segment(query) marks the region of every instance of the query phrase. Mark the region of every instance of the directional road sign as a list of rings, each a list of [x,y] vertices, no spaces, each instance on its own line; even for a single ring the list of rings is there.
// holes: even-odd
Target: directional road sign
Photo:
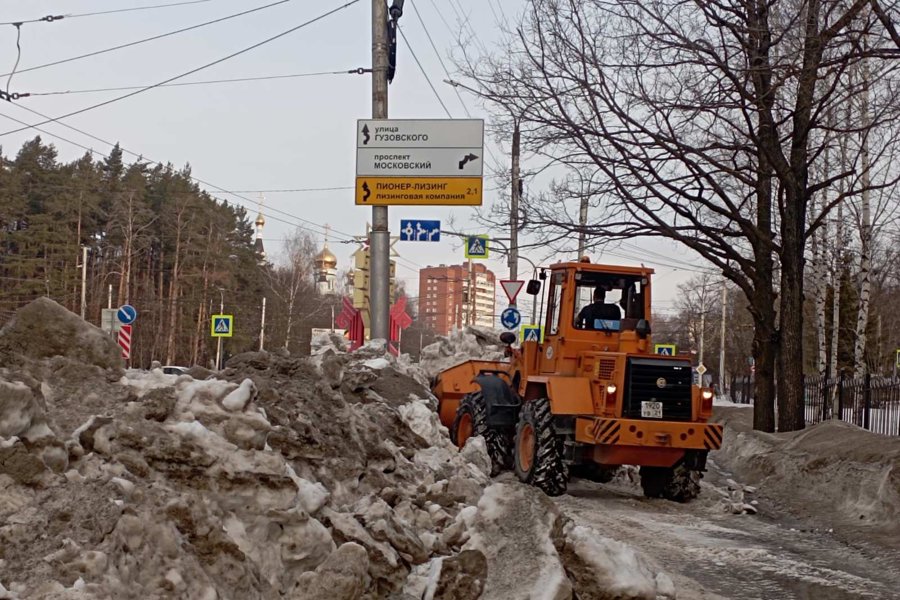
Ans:
[[[510,303],[514,303],[519,292],[524,285],[524,281],[518,280],[501,280],[500,282],[501,286],[508,298]]]
[[[489,256],[489,236],[485,235],[466,236],[465,257],[469,259],[487,259]]]
[[[135,321],[137,316],[137,312],[135,308],[129,304],[125,304],[118,309],[116,316],[120,323],[128,325]]]
[[[440,221],[428,220],[401,220],[400,231],[400,241],[417,241],[436,242],[440,241]]]
[[[518,309],[514,307],[507,307],[501,314],[500,320],[503,327],[509,330],[517,329],[521,322],[521,315]]]
[[[440,120],[359,120],[357,126],[357,162],[356,205],[482,205],[482,191],[484,122],[478,119]]]
[[[660,355],[671,356],[675,356],[677,352],[676,345],[672,344],[654,344],[654,353]]]
[[[534,324],[522,325],[520,332],[520,337],[523,342],[534,342],[543,343],[543,326]]]
[[[218,314],[216,315],[212,315],[211,326],[211,337],[233,337],[233,315]]]

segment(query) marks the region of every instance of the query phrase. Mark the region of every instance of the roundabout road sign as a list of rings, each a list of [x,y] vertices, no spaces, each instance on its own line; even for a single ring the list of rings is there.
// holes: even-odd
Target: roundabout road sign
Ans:
[[[517,328],[521,322],[521,315],[518,309],[514,307],[507,307],[501,314],[501,324],[507,329],[512,330]]]

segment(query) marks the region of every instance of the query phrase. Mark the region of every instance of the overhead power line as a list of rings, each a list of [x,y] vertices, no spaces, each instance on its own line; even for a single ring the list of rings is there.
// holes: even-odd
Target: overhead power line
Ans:
[[[26,130],[30,127],[43,125],[90,111],[139,94],[206,69],[248,52],[299,30],[355,4],[361,0],[351,0],[344,4],[289,29],[223,57],[157,83],[99,103],[53,118],[49,118],[44,121],[28,127],[24,127],[0,133],[0,137]]]
[[[194,25],[165,33],[127,43],[96,51],[27,68],[18,71],[18,73],[23,73],[58,65],[130,47],[182,33],[229,20],[291,2],[293,0],[279,0],[275,2]],[[0,76],[5,77],[12,73],[6,73]],[[54,19],[59,18],[63,17],[54,17]]]
[[[452,79],[440,53],[438,50],[430,32],[418,10],[416,2],[411,2],[411,6],[427,37],[433,50],[439,61],[444,72],[448,79]],[[453,87],[454,91],[467,117],[471,118],[471,115],[461,95],[456,87]]]
[[[174,83],[159,85],[155,87],[172,87],[191,86],[247,82],[301,78],[331,75],[365,74],[367,69],[358,68],[348,70],[315,72],[264,76],[247,77]],[[20,97],[78,94],[142,89],[150,86],[146,84],[142,85],[72,90],[44,92],[20,93]]]
[[[189,0],[175,3],[141,6],[83,13],[68,13],[60,15],[50,15],[38,18],[24,20],[12,22],[6,22],[0,23],[0,25],[17,25],[29,23],[50,22],[54,22],[59,20],[120,13],[165,8],[169,8],[210,2],[215,0]]]
[[[449,110],[433,84],[431,80],[411,45],[405,35],[403,29],[398,26],[401,35],[415,61],[418,66],[420,71],[425,78],[430,88],[440,104],[449,118],[453,118]]]
[[[66,18],[75,18],[95,16],[129,12],[150,10],[154,9],[178,7],[206,3],[210,2],[215,0],[191,0],[172,3],[132,7],[84,13],[68,14],[65,15]]]
[[[270,207],[263,212],[266,218],[321,235],[322,233],[297,224],[298,221],[317,227],[325,231],[325,226]],[[94,155],[109,159],[108,155],[78,142],[48,131],[37,126],[29,126],[37,131],[85,150]],[[240,202],[230,201],[216,196],[205,189],[204,192],[224,203],[237,205],[249,210],[253,210],[253,206],[258,202],[235,193],[235,196],[250,203],[249,206]],[[218,193],[231,193],[227,189],[190,175],[190,179],[196,183],[213,189]],[[64,123],[57,123],[109,146],[114,146],[114,144],[87,132]],[[120,146],[122,152],[145,161],[150,164],[164,166],[161,162],[153,160]],[[6,114],[0,113],[3,117],[24,125],[28,125],[26,122]],[[278,213],[297,220],[294,222],[290,222],[276,216],[271,213]],[[354,237],[349,234],[332,229],[331,233],[336,233],[349,239]],[[25,110],[40,115],[38,111],[19,105]]]

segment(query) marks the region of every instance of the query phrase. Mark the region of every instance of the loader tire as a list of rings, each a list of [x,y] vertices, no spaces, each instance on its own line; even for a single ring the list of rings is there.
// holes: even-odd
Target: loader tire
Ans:
[[[645,496],[649,498],[664,498],[676,502],[685,503],[697,497],[700,492],[700,482],[701,472],[687,469],[682,463],[672,468],[644,466],[640,468],[641,484]]]
[[[545,398],[526,402],[521,410],[516,430],[514,457],[514,468],[519,480],[539,488],[550,496],[557,496],[566,492],[569,477],[567,465],[564,460],[564,438],[556,433],[553,423],[553,417],[549,401]]]
[[[451,441],[461,450],[464,446],[469,437],[481,436],[485,441],[488,454],[491,460],[491,475],[495,476],[508,467],[511,459],[512,442],[509,435],[488,425],[486,407],[481,391],[466,395],[460,402],[450,432]]]

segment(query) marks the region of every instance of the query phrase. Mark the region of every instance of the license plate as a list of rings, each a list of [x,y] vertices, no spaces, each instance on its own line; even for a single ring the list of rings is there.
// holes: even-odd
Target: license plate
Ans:
[[[663,406],[662,402],[654,401],[641,401],[641,416],[644,418],[663,418]]]

